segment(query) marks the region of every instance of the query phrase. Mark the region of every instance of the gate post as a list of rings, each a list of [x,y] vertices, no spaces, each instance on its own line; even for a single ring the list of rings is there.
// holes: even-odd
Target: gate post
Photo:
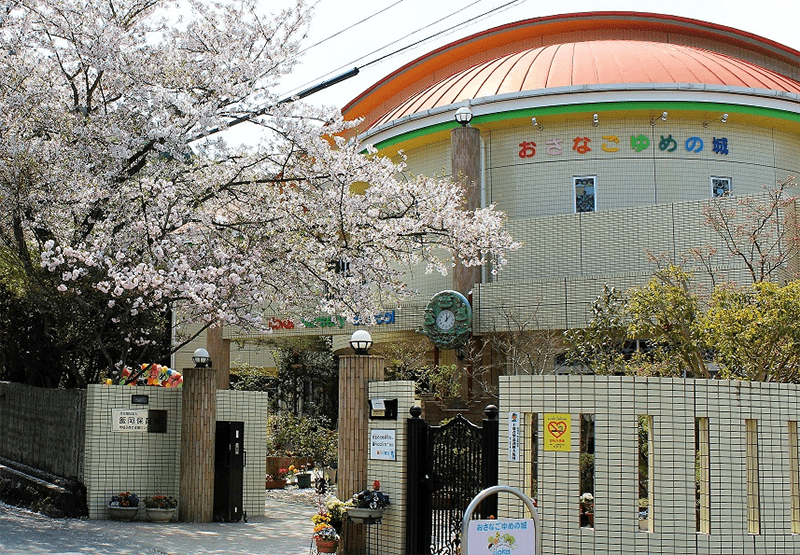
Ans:
[[[423,490],[425,486],[425,478],[428,423],[420,418],[422,411],[421,407],[415,406],[410,409],[412,417],[407,420],[407,498],[406,525],[406,555],[425,555],[429,553],[430,543],[430,536],[426,537],[424,530],[426,518],[430,511],[428,497]]]
[[[213,516],[215,469],[216,405],[217,380],[215,368],[183,368],[181,437],[179,519],[183,522],[212,522]]]
[[[499,439],[499,409],[494,405],[488,405],[484,411],[487,417],[482,422],[482,441],[483,445],[482,470],[482,480],[484,489],[498,485],[499,477],[499,449],[498,445]],[[487,519],[491,516],[497,517],[498,502],[497,495],[494,494],[484,500],[480,510],[482,519]]]
[[[385,361],[384,357],[364,355],[348,355],[339,357],[339,401],[338,424],[339,428],[338,449],[338,492],[341,499],[348,500],[356,493],[367,488],[367,466],[369,451],[369,434],[368,430],[369,416],[368,390],[370,381],[383,381]],[[344,553],[362,552],[366,544],[366,535],[364,527],[348,520],[344,532]]]

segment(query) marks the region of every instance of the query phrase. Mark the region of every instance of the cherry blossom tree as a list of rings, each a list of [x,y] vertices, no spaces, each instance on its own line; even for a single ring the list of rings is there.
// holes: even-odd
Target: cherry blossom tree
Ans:
[[[304,2],[270,17],[259,12],[256,0],[211,2],[186,0],[179,4],[165,0],[11,0],[0,11],[0,262],[7,295],[37,292],[39,312],[61,314],[45,333],[62,352],[56,362],[63,367],[75,337],[95,355],[64,369],[76,386],[96,378],[87,365],[101,363],[109,371],[160,354],[159,323],[170,322],[174,313],[205,326],[234,324],[255,329],[266,329],[265,313],[367,315],[412,294],[402,269],[417,265],[446,274],[457,259],[469,266],[492,262],[494,271],[504,265],[506,252],[516,246],[502,228],[504,216],[492,207],[466,212],[462,187],[447,180],[401,175],[405,166],[376,155],[371,147],[343,137],[351,127],[336,110],[281,99],[274,93],[282,78],[293,69],[309,14]],[[260,138],[245,146],[231,145],[231,136],[247,126],[261,129]]]

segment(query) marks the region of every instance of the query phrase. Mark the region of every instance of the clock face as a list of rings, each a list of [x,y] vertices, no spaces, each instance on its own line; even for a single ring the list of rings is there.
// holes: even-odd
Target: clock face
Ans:
[[[436,317],[436,326],[441,330],[446,331],[451,329],[455,324],[455,316],[453,312],[449,310],[445,309],[440,311]]]
[[[471,306],[466,297],[456,291],[446,290],[438,293],[430,300],[425,309],[423,327],[420,332],[430,338],[437,347],[447,349],[455,349],[459,348],[469,341],[472,319]]]

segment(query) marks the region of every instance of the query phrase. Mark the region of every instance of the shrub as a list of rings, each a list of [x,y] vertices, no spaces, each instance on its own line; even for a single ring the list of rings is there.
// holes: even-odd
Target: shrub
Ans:
[[[269,455],[277,456],[307,457],[312,459],[317,466],[333,466],[337,463],[338,449],[338,433],[330,428],[330,422],[325,416],[308,417],[298,416],[290,412],[282,412],[269,418],[268,426],[267,449]]]

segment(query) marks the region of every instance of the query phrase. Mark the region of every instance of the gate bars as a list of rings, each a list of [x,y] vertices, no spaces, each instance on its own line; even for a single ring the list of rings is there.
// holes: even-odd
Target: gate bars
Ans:
[[[422,411],[420,407],[411,407],[411,418],[407,419],[408,433],[407,475],[408,479],[406,533],[406,554],[411,555],[446,555],[456,553],[461,540],[460,529],[465,510],[477,493],[498,483],[498,457],[499,411],[495,405],[490,405],[485,408],[486,417],[479,428],[459,415],[443,426],[431,426],[420,418]],[[482,519],[497,514],[497,496],[493,495],[481,503],[479,512]]]

